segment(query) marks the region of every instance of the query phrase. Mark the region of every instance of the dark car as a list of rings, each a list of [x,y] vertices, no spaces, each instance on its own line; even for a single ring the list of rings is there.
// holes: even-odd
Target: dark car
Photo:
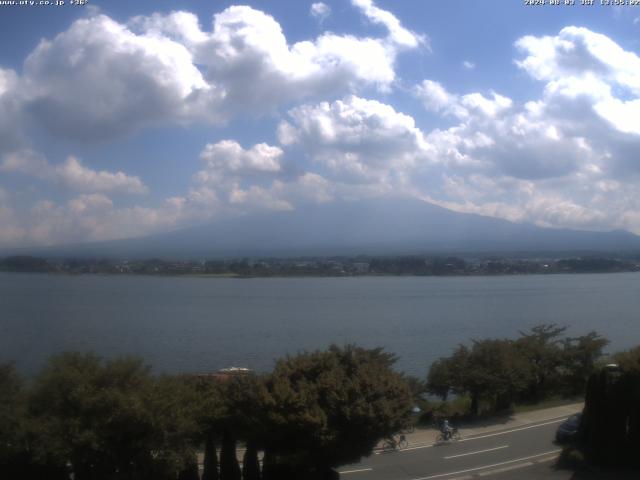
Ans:
[[[556,441],[559,443],[567,443],[573,441],[577,436],[580,426],[582,417],[582,413],[578,413],[571,416],[564,422],[559,426],[556,435]]]

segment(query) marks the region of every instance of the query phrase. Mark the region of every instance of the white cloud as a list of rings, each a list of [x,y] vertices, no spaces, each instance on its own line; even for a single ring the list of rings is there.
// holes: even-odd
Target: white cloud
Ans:
[[[13,209],[7,206],[0,204],[0,245],[14,245],[19,243],[23,239],[26,232],[18,223]]]
[[[109,198],[102,194],[88,194],[86,195],[81,195],[72,199],[68,202],[68,206],[71,211],[75,213],[84,213],[82,212],[101,210],[113,208],[113,202]]]
[[[24,134],[21,125],[23,117],[19,100],[15,94],[15,92],[19,84],[19,78],[14,70],[0,68],[0,154],[8,152],[21,146],[24,142]]]
[[[241,113],[259,115],[308,96],[343,94],[367,85],[388,91],[396,78],[394,65],[399,50],[418,47],[421,37],[403,28],[397,18],[367,1],[359,1],[355,4],[371,21],[385,25],[389,31],[389,37],[375,38],[324,33],[315,39],[289,44],[278,22],[268,14],[247,6],[232,6],[214,15],[212,31],[202,30],[197,17],[189,12],[176,12],[133,18],[125,25],[101,14],[75,21],[70,28],[50,40],[43,40],[26,60],[18,94],[23,108],[55,135],[82,141],[104,140],[149,126],[170,122],[187,122],[197,120],[223,122]],[[0,91],[6,90],[10,71],[0,71]],[[0,103],[0,122],[4,115]]]
[[[380,24],[384,26],[388,29],[390,41],[399,46],[410,48],[414,48],[426,42],[426,37],[415,33],[403,27],[398,19],[390,12],[377,7],[372,0],[352,0],[352,4],[361,10],[366,17],[373,23]]]
[[[512,104],[512,100],[494,92],[490,92],[493,98],[488,98],[479,93],[473,93],[461,96],[448,92],[440,83],[426,79],[421,83],[413,87],[413,93],[423,104],[427,110],[464,119],[474,112],[482,114],[489,117],[494,117],[499,113],[510,108]]]
[[[612,84],[627,88],[636,94],[640,94],[640,57],[634,53],[626,51],[605,35],[593,32],[583,27],[570,26],[563,28],[556,37],[546,36],[542,37],[526,36],[516,41],[516,45],[527,57],[515,63],[536,79],[545,81],[556,80],[568,77],[585,78],[594,75]]]
[[[640,65],[637,55],[624,50],[608,38],[583,28],[567,27],[554,37],[524,37],[515,43],[525,56],[515,63],[535,79],[542,82],[543,92],[539,98],[519,105],[493,91],[490,98],[475,92],[463,95],[451,93],[437,82],[427,80],[414,87],[414,95],[421,100],[426,109],[458,120],[458,124],[445,130],[435,129],[425,137],[435,152],[434,157],[440,166],[429,170],[430,180],[421,177],[416,182],[417,194],[446,207],[461,211],[496,216],[516,221],[529,221],[543,226],[597,229],[626,228],[640,234],[640,217],[634,214],[640,207],[640,169],[635,161],[640,144],[640,103],[638,85]]]
[[[331,15],[331,8],[326,4],[322,2],[318,2],[312,4],[310,8],[310,14],[320,22],[322,22]]]
[[[0,171],[21,173],[57,183],[76,191],[95,192],[115,192],[131,194],[142,194],[148,192],[147,188],[138,177],[119,172],[96,171],[84,166],[79,159],[71,156],[63,164],[52,165],[39,153],[28,150],[24,150],[4,155],[0,164]]]
[[[36,245],[51,245],[76,241],[122,239],[160,232],[211,219],[218,211],[216,194],[207,188],[191,189],[185,196],[169,198],[156,207],[135,206],[127,207],[118,206],[108,197],[103,194],[90,194],[77,196],[65,203],[56,203],[50,200],[38,200],[30,209],[19,217],[13,215],[8,222],[0,223],[0,245],[15,245],[18,240],[23,246]],[[4,213],[0,207],[0,220]]]
[[[281,143],[293,147],[297,147],[305,154],[310,156],[314,165],[321,168],[320,172],[342,182],[359,183],[394,183],[402,179],[407,168],[426,156],[428,149],[422,134],[411,117],[395,111],[391,106],[376,101],[350,96],[345,99],[332,102],[322,102],[316,105],[304,105],[291,110],[288,115],[290,121],[282,122],[279,128],[279,136]]]
[[[425,78],[421,84],[415,86],[413,90],[415,95],[423,104],[426,109],[433,112],[439,112],[448,111],[450,108],[458,103],[458,97],[449,93],[440,83]],[[455,116],[460,116],[459,114]]]
[[[186,47],[166,37],[135,34],[125,26],[104,15],[76,20],[68,30],[58,35],[52,40],[43,40],[25,61],[23,79],[25,108],[54,134],[84,141],[107,138],[132,131],[140,127],[190,115],[190,105],[196,96],[205,94],[210,88],[193,62],[192,56]]]
[[[280,148],[263,143],[257,144],[248,150],[243,149],[240,144],[232,140],[224,140],[214,144],[207,144],[200,157],[206,164],[208,169],[215,171],[229,172],[237,174],[247,174],[265,172],[279,172],[282,168],[281,163],[281,159],[283,152]]]
[[[468,70],[472,70],[475,69],[476,65],[474,64],[476,63],[466,60],[462,62],[463,69],[464,68]]]
[[[75,157],[69,157],[64,164],[54,167],[54,177],[71,188],[81,191],[100,192],[108,192],[112,191],[133,194],[139,194],[146,193],[148,189],[141,181],[138,177],[126,175],[122,172],[113,173],[105,171],[96,171],[86,167]]]
[[[50,168],[45,158],[40,154],[31,150],[22,150],[18,151],[13,151],[2,156],[0,164],[0,171],[7,172],[16,172],[41,177],[49,175],[49,170]]]

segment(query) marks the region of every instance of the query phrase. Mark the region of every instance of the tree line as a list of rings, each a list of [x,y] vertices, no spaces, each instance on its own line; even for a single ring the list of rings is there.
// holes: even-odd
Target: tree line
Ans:
[[[599,453],[607,425],[613,425],[626,451],[637,446],[639,425],[640,348],[617,359],[624,369],[623,381],[611,387],[611,373],[600,374],[606,340],[594,332],[578,337],[565,337],[565,327],[539,325],[513,339],[485,339],[458,346],[452,353],[431,364],[426,383],[394,371],[395,356],[381,349],[365,349],[351,345],[288,356],[277,361],[273,370],[267,374],[195,375],[155,375],[139,358],[102,359],[92,354],[64,353],[52,357],[35,379],[22,379],[12,364],[0,364],[0,478],[63,480],[110,480],[133,479],[226,480],[338,479],[335,467],[355,462],[370,454],[379,441],[409,426],[412,408],[424,390],[445,400],[452,395],[470,398],[468,415],[498,411],[519,403],[534,403],[559,394],[570,397],[583,395],[588,382],[587,399],[589,451]]]
[[[567,328],[551,324],[543,324],[521,333],[517,339],[493,339],[473,340],[470,345],[459,345],[450,356],[441,358],[431,365],[427,379],[427,392],[446,400],[451,394],[470,398],[469,414],[477,415],[483,411],[491,413],[511,408],[516,403],[536,403],[553,396],[575,397],[584,394],[587,381],[598,365],[608,341],[595,332],[573,338],[563,336]]]
[[[396,357],[382,350],[332,346],[327,350],[301,354],[280,359],[270,374],[244,374],[219,377],[190,375],[157,376],[138,358],[102,359],[92,354],[64,353],[53,357],[36,378],[29,382],[21,378],[11,364],[0,365],[0,478],[66,480],[73,474],[74,480],[166,479],[195,480],[199,478],[197,455],[204,451],[202,480],[270,480],[339,478],[334,467],[354,462],[371,453],[378,441],[407,426],[412,404],[411,394],[404,377],[392,369]]]

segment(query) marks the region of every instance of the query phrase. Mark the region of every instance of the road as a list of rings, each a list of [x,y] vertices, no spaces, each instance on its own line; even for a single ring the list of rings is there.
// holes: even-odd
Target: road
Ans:
[[[557,427],[567,417],[562,417],[528,425],[461,439],[460,441],[438,445],[409,445],[406,449],[388,453],[378,452],[356,464],[340,468],[341,480],[451,480],[508,471],[517,468],[545,463],[558,454],[560,449],[553,441]]]

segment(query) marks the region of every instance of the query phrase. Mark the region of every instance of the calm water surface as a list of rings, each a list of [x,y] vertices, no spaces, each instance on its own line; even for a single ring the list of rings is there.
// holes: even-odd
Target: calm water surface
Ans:
[[[77,276],[0,273],[0,360],[14,360],[23,373],[34,374],[51,354],[67,350],[92,351],[107,357],[125,354],[140,355],[159,372],[209,371],[228,366],[245,366],[261,371],[271,369],[274,359],[288,353],[353,342],[366,347],[381,346],[399,355],[398,369],[423,377],[433,359],[449,354],[457,344],[473,338],[517,336],[519,331],[544,322],[569,326],[569,333],[576,336],[594,330],[610,338],[612,351],[640,344],[640,273],[613,274],[481,277],[396,277],[237,279],[125,276]]]

